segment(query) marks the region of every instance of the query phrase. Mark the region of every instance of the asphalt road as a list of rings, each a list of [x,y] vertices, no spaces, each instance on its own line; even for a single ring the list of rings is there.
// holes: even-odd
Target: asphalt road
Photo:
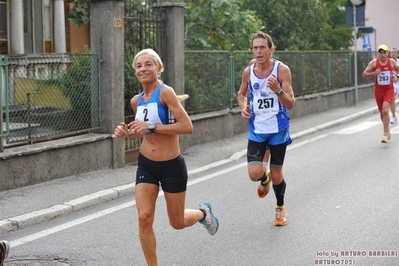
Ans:
[[[302,137],[289,146],[284,167],[284,173],[287,184],[286,203],[288,214],[288,224],[282,228],[273,226],[275,198],[272,192],[264,199],[259,199],[256,194],[257,185],[247,178],[246,161],[239,148],[228,160],[215,167],[204,165],[191,172],[186,202],[187,208],[197,208],[199,201],[208,200],[212,205],[221,222],[220,231],[212,237],[198,224],[180,231],[173,230],[169,225],[162,192],[158,199],[155,225],[160,265],[308,265],[399,265],[399,216],[397,192],[399,188],[398,172],[399,142],[399,125],[392,126],[392,140],[387,144],[380,143],[381,125],[378,115],[372,114],[351,122],[339,125]],[[145,265],[138,238],[137,219],[134,197],[126,196],[49,221],[4,234],[2,238],[10,240],[12,244],[12,251],[7,265],[33,265],[35,261],[45,265]]]

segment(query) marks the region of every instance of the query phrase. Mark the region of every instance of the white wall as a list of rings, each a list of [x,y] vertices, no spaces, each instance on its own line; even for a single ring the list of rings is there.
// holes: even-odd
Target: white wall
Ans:
[[[394,47],[399,49],[399,0],[366,0],[365,13],[365,27],[372,27],[376,30],[371,36],[371,50],[375,51],[377,47],[381,44],[386,44],[390,49]],[[357,50],[360,51],[362,50],[363,41],[362,37],[357,40]]]

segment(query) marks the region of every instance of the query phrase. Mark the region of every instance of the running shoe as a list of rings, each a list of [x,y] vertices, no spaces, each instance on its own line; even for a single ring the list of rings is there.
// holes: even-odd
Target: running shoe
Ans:
[[[396,124],[397,123],[397,119],[396,116],[391,118],[391,122],[390,123],[392,124]]]
[[[268,172],[266,172],[267,177],[266,182],[266,184],[262,184],[264,183],[262,182],[261,181],[258,187],[257,191],[259,198],[264,198],[268,193],[270,189],[270,173]]]
[[[381,141],[383,143],[387,143],[389,139],[390,140],[391,138],[390,128],[389,126],[388,131],[386,134],[385,132]]]
[[[211,204],[205,201],[201,201],[199,205],[199,209],[203,211],[205,214],[205,218],[200,221],[199,221],[207,230],[210,235],[215,235],[218,230],[219,226],[219,219],[212,213],[212,209]]]
[[[275,220],[274,222],[275,226],[282,226],[286,225],[287,221],[286,219],[287,215],[285,208],[281,208],[277,207],[275,210]]]
[[[0,241],[0,266],[3,266],[3,264],[8,255],[10,247],[10,246],[9,242],[5,241]]]
[[[388,140],[388,135],[383,135],[383,137],[381,141],[381,143],[387,143],[389,139]]]
[[[383,143],[387,143],[389,139],[390,140],[391,139],[390,126],[388,129],[388,132],[384,134],[382,139],[381,142]]]

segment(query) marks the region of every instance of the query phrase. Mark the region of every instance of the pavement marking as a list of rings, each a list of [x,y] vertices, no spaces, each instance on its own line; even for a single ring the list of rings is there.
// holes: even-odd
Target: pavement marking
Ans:
[[[323,134],[322,135],[302,141],[302,142],[292,144],[287,146],[287,150],[289,150],[300,147],[304,145],[318,140],[324,138],[328,136],[329,135]]]
[[[196,184],[210,179],[215,177],[232,171],[243,167],[246,166],[247,166],[247,162],[242,162],[244,163],[237,164],[231,167],[215,172],[211,174],[206,175],[202,177],[194,179],[195,180],[188,181],[188,186]]]
[[[11,241],[10,242],[10,246],[15,247],[20,246],[39,239],[53,234],[70,228],[90,221],[121,210],[134,206],[136,203],[135,199],[126,203],[121,204],[77,219],[33,234]],[[227,168],[204,176],[193,180],[188,181],[187,186],[194,185],[198,183],[203,182],[218,176],[235,170],[247,166],[247,161],[237,164]],[[242,150],[234,154],[227,160],[222,160],[223,163],[215,163],[215,167],[232,161],[241,158],[243,153],[246,154],[246,150]],[[294,145],[288,146],[292,149],[299,147],[308,143],[316,141],[328,135],[323,135],[318,137],[312,138],[308,140],[305,140]],[[160,197],[164,195],[163,191],[160,191],[158,197]],[[208,170],[208,167],[203,167],[203,171]]]
[[[334,134],[355,134],[361,131],[363,131],[378,125],[383,124],[380,122],[376,122],[366,121],[352,126],[343,128],[343,129],[333,132],[331,133]]]
[[[11,247],[19,246],[50,235],[64,230],[84,223],[118,211],[135,205],[135,200],[113,207],[109,208],[93,214],[62,224],[45,230],[41,231],[40,232],[23,237],[10,242]]]
[[[392,126],[391,124],[391,128],[390,132],[393,134],[399,134],[399,126],[392,127]]]

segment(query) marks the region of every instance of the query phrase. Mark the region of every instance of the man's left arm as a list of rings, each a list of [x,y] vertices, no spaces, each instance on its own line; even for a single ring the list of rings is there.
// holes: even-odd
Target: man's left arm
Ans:
[[[280,64],[279,71],[279,77],[281,84],[281,88],[283,92],[284,93],[278,93],[279,97],[278,95],[279,100],[284,106],[290,110],[294,107],[295,103],[294,90],[293,92],[292,83],[292,76],[290,70],[288,66],[284,64]]]
[[[393,80],[393,82],[397,82],[399,79],[399,66],[395,60],[393,59],[391,59],[391,64],[393,68],[396,71],[396,75],[394,75]]]

